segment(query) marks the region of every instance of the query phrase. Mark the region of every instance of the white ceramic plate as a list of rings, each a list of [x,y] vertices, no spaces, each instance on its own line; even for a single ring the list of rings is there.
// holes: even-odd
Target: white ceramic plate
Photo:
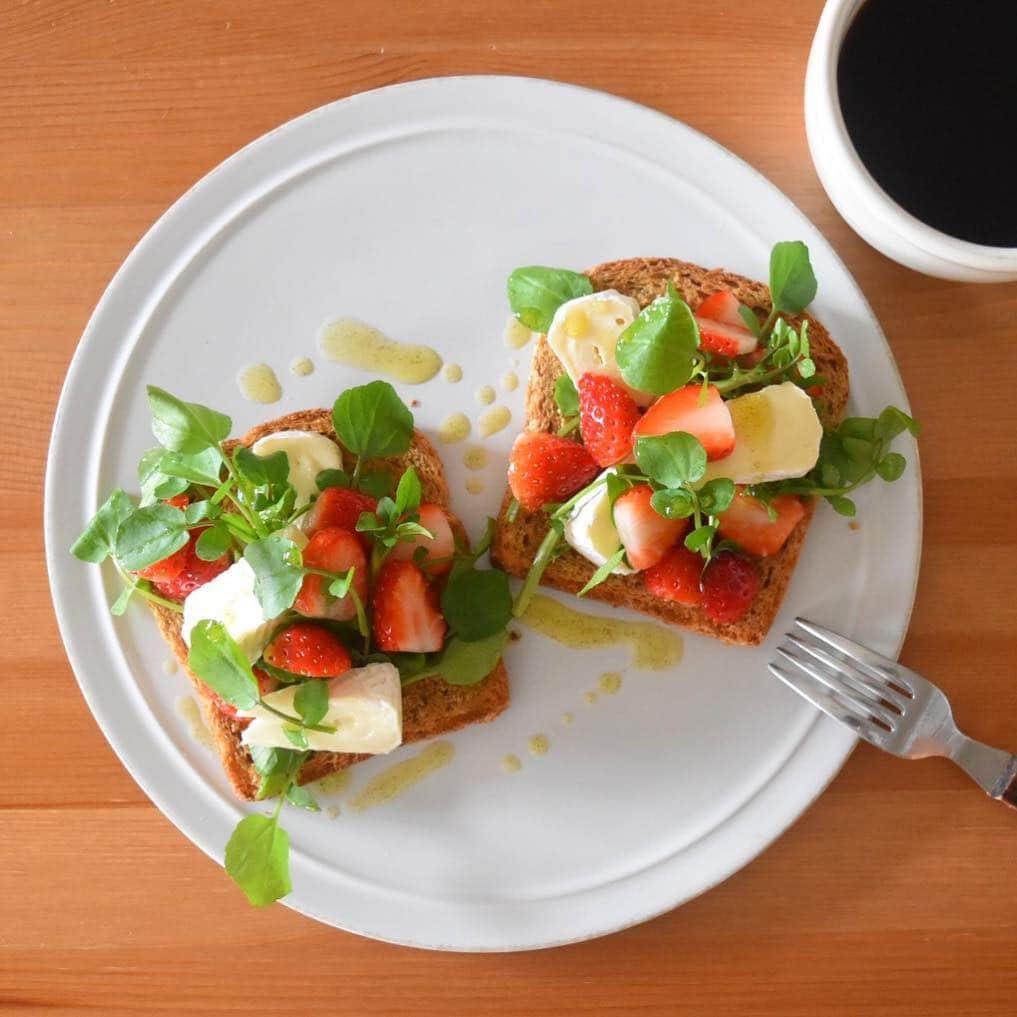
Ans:
[[[173,705],[188,683],[162,671],[167,653],[147,612],[137,605],[118,621],[107,613],[115,578],[72,559],[66,549],[110,487],[136,488],[133,467],[151,441],[144,391],[147,381],[232,414],[237,432],[278,413],[331,403],[339,391],[368,377],[323,360],[314,345],[321,324],[338,315],[358,316],[400,339],[426,342],[463,367],[463,382],[401,387],[428,432],[453,408],[478,416],[473,392],[513,366],[525,380],[528,353],[504,346],[505,276],[521,263],[582,267],[630,255],[671,255],[765,279],[770,245],[781,238],[807,241],[821,286],[815,309],[850,358],[856,413],[908,405],[890,352],[863,294],[820,234],[773,185],[720,146],[678,122],[619,98],[529,78],[468,77],[420,81],[352,97],[302,116],[237,153],[180,199],[138,244],[100,302],[70,368],[55,422],[46,488],[47,553],[56,607],[69,656],[87,701],[112,746],[148,795],[192,841],[217,860],[243,808],[232,796],[215,757],[193,740]],[[576,653],[529,631],[508,652],[514,702],[500,720],[453,735],[455,761],[395,801],[333,820],[288,809],[294,891],[285,903],[324,922],[379,939],[445,950],[516,950],[580,940],[631,925],[682,903],[738,870],[780,834],[834,777],[854,740],[766,674],[775,637],[800,612],[841,629],[890,654],[898,652],[907,626],[920,555],[921,505],[917,458],[909,449],[910,469],[895,486],[874,484],[859,497],[860,530],[821,507],[771,639],[759,649],[732,648],[690,635],[683,664],[669,673],[638,672],[623,647]],[[501,497],[506,455],[521,414],[522,389],[506,397],[516,423],[487,442],[492,453],[482,496],[466,495],[460,445],[445,455],[456,509],[476,534]],[[281,402],[265,408],[243,400],[234,381],[239,367],[259,360],[273,365],[285,390]],[[588,707],[581,697],[608,668],[624,672],[622,692]],[[310,355],[318,368],[309,378],[292,377],[286,367],[298,355]],[[527,739],[538,731],[549,735],[552,750],[540,758],[527,754]],[[391,757],[356,768],[357,785],[392,762]],[[507,776],[499,764],[510,751],[522,758],[523,771]]]

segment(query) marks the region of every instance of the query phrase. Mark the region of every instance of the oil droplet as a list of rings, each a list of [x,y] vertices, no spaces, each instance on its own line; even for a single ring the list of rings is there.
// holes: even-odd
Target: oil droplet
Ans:
[[[588,705],[594,705],[597,701],[598,697],[596,692],[588,691],[583,696],[584,702]]]
[[[454,746],[448,741],[439,741],[430,745],[418,755],[390,767],[370,780],[366,786],[348,803],[352,809],[361,811],[396,798],[423,780],[431,774],[447,765],[454,758]]]
[[[488,455],[487,451],[483,446],[477,445],[473,445],[464,454],[463,461],[467,469],[476,471],[482,469],[486,466],[488,459]]]
[[[482,414],[478,421],[478,431],[481,437],[487,438],[501,430],[508,425],[511,420],[511,413],[507,407],[495,406]]]
[[[654,623],[624,621],[619,619],[589,615],[570,608],[546,596],[536,595],[521,621],[545,635],[571,648],[584,649],[620,644],[629,645],[635,666],[644,670],[656,671],[669,669],[680,662],[683,652],[683,642],[680,636]]]
[[[327,325],[319,338],[319,348],[328,359],[346,366],[387,375],[405,384],[419,384],[434,378],[443,364],[438,352],[427,346],[404,343],[391,339],[374,327],[352,318],[341,318]]]
[[[549,751],[550,745],[548,737],[544,734],[537,734],[530,737],[528,741],[528,748],[531,753],[536,756],[543,755]]]
[[[462,367],[456,363],[450,363],[445,365],[442,373],[445,380],[450,383],[457,383],[462,379],[463,373]]]
[[[605,694],[614,695],[620,691],[622,684],[622,678],[620,672],[606,672],[600,676],[598,684],[599,690]]]
[[[178,669],[178,663],[175,657],[167,657],[162,664],[162,669],[165,674],[172,675],[176,673]]]
[[[314,363],[307,357],[299,357],[292,360],[290,364],[290,370],[293,375],[301,377],[311,375],[314,370]]]
[[[281,398],[282,392],[279,382],[272,368],[265,364],[255,364],[244,367],[237,376],[237,382],[243,397],[251,401],[262,404],[274,403]]]
[[[323,777],[314,783],[315,790],[323,794],[343,794],[349,789],[352,783],[353,775],[349,770],[341,770]]]
[[[494,402],[496,395],[495,391],[490,385],[486,385],[479,388],[475,393],[475,397],[478,402],[483,405],[489,405]]]
[[[561,719],[561,723],[566,726],[572,725],[574,721],[574,716],[571,712],[567,712],[562,715]]]
[[[462,441],[469,435],[471,428],[470,420],[466,415],[460,412],[456,412],[445,417],[439,425],[438,434],[440,441],[447,445]]]
[[[206,724],[199,705],[195,699],[189,696],[181,696],[176,699],[176,708],[178,713],[184,721],[190,735],[194,741],[206,748],[215,749],[215,742]]]
[[[325,811],[326,816],[331,820],[335,820],[340,815],[340,811],[339,807],[335,805],[331,805],[326,808]]]
[[[504,339],[507,346],[512,349],[520,349],[529,343],[534,333],[515,317],[510,317],[504,329]]]
[[[479,477],[471,477],[467,479],[465,486],[468,493],[472,495],[478,495],[483,492],[485,487],[484,480]]]
[[[500,382],[501,388],[507,392],[511,392],[518,388],[519,382],[518,375],[513,371],[509,371],[502,375]]]
[[[502,769],[507,773],[514,773],[521,770],[522,764],[518,756],[512,754],[508,754],[503,757],[501,763]]]

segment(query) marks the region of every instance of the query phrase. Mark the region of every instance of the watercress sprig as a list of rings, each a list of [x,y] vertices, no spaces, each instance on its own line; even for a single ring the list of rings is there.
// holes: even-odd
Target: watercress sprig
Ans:
[[[593,293],[593,284],[587,276],[564,269],[535,266],[528,266],[517,269],[510,274],[507,285],[508,300],[513,314],[531,330],[547,334],[555,313],[562,304],[572,299]]]

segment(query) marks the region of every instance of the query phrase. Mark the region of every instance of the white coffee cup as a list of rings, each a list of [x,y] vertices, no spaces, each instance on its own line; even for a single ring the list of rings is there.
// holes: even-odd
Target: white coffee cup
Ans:
[[[837,79],[837,65],[843,40],[854,16],[865,0],[828,0],[822,13],[810,51],[805,82],[805,118],[807,137],[813,162],[827,195],[848,224],[867,242],[893,260],[925,274],[951,280],[974,282],[1001,282],[1017,280],[1017,249],[988,246],[961,240],[925,224],[898,205],[869,174],[853,146],[840,109]]]

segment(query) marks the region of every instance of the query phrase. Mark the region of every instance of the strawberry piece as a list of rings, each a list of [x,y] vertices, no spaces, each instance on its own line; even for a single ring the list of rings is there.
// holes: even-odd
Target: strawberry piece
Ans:
[[[418,566],[411,561],[390,561],[383,566],[377,580],[372,607],[372,626],[378,648],[386,652],[434,652],[441,649],[447,627],[438,605],[438,591],[431,586]]]
[[[432,575],[443,575],[451,569],[453,563],[451,557],[455,551],[454,537],[448,516],[440,506],[430,503],[423,503],[419,509],[419,523],[434,536],[430,538],[419,535],[411,541],[402,541],[392,548],[389,557],[394,560],[411,560],[419,548],[425,548],[424,564],[436,560],[449,558],[428,569]]]
[[[356,533],[356,525],[362,512],[374,512],[377,507],[377,500],[365,493],[346,488],[333,487],[326,489],[321,493],[308,513],[304,531],[312,537],[318,530],[335,527]],[[358,534],[358,538],[369,548],[371,539],[366,535]]]
[[[732,541],[748,554],[759,557],[765,557],[776,553],[782,548],[788,537],[805,513],[805,508],[800,498],[794,495],[780,495],[771,502],[777,519],[771,520],[765,504],[739,490],[729,508],[718,516],[720,536]]]
[[[728,357],[734,357],[750,353],[757,348],[757,338],[744,323],[739,314],[739,302],[731,291],[721,291],[708,297],[694,313],[700,330],[700,345],[702,349]]]
[[[155,584],[162,583],[168,583],[177,578],[189,562],[190,543],[185,545],[169,556],[136,572],[139,578],[148,579]],[[163,503],[177,508],[184,509],[189,505],[189,498],[185,493],[169,499],[164,499]]]
[[[700,441],[706,451],[708,460],[720,459],[730,454],[735,446],[735,432],[730,412],[715,386],[708,386],[705,400],[700,404],[702,389],[699,384],[689,384],[658,399],[634,427],[633,438],[668,434],[679,431],[690,433]]]
[[[646,570],[643,576],[645,587],[655,596],[690,606],[698,604],[701,598],[701,580],[703,569],[703,559],[699,554],[689,550],[682,544],[678,544],[657,564]]]
[[[648,569],[658,564],[691,526],[688,519],[668,519],[656,512],[651,505],[653,490],[648,484],[641,484],[631,488],[618,497],[613,509],[615,525],[631,566],[638,570]]]
[[[717,622],[734,622],[743,617],[752,603],[760,587],[760,575],[757,566],[748,559],[728,551],[723,551],[712,558],[703,575],[701,606],[706,615]]]
[[[537,511],[544,503],[564,501],[589,482],[598,472],[598,465],[583,445],[565,438],[541,432],[525,431],[516,438],[510,454],[508,474],[508,482],[514,496],[527,511]]]
[[[596,463],[602,467],[614,465],[631,454],[631,433],[640,416],[639,409],[626,388],[610,377],[587,373],[580,378],[578,389],[580,412],[580,428],[583,441]]]
[[[318,678],[334,677],[343,674],[350,669],[352,663],[350,654],[337,635],[325,627],[309,622],[297,622],[276,635],[264,652],[264,660],[271,665],[294,674]]]
[[[303,550],[303,561],[306,566],[334,573],[345,573],[351,568],[355,569],[351,590],[356,592],[362,604],[366,602],[368,583],[368,570],[367,557],[358,536],[348,530],[334,527],[317,530]],[[341,621],[352,619],[357,612],[352,592],[341,598],[331,598],[327,592],[330,580],[318,575],[306,575],[294,604],[296,610],[309,617],[325,617]]]

